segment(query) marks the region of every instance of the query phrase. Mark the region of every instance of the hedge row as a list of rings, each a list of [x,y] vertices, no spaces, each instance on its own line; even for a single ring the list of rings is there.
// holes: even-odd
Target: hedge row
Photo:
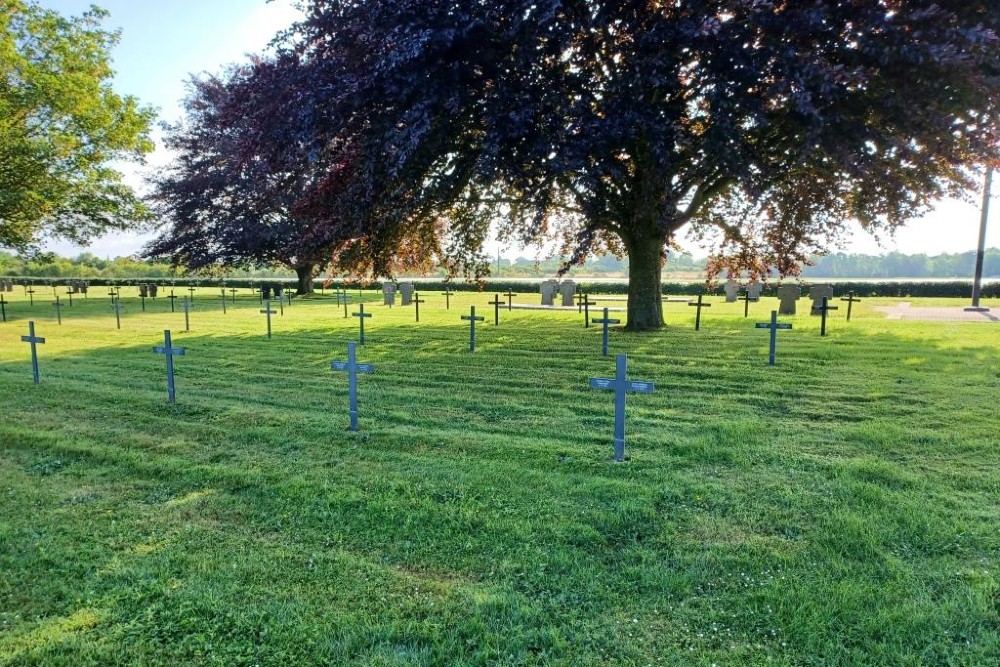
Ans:
[[[897,282],[871,282],[867,281],[826,283],[821,280],[803,284],[803,292],[808,293],[808,284],[832,284],[835,297],[852,292],[861,297],[892,297],[899,298],[932,297],[971,298],[972,281],[931,282],[927,281]],[[519,294],[539,294],[539,282],[507,280],[485,281],[481,284],[435,280],[431,281],[416,281],[417,291],[431,292],[456,291],[473,291],[492,293],[510,291]],[[143,282],[156,282],[161,285],[220,287],[252,288],[264,283],[292,288],[296,287],[296,281],[275,279],[259,280],[184,279],[180,280],[131,280],[87,279],[90,286],[133,285]],[[663,293],[669,295],[724,294],[724,284],[706,289],[704,283],[671,283],[663,283]],[[628,286],[623,282],[580,282],[576,283],[578,292],[613,294],[626,294]],[[51,285],[65,285],[72,279],[46,279],[11,277],[16,284]],[[981,294],[982,298],[1000,298],[1000,282],[991,282],[983,285]],[[766,296],[776,296],[777,284],[769,284],[761,293]],[[345,287],[344,281],[333,281],[325,285],[327,289]],[[380,282],[359,285],[367,289],[378,289]],[[346,287],[353,290],[359,287],[358,282],[347,282]],[[318,279],[315,283],[318,289],[326,282]]]

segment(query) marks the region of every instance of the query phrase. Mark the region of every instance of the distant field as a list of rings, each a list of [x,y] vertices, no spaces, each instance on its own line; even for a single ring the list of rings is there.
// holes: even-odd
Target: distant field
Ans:
[[[767,332],[752,328],[778,306],[774,298],[744,307],[711,298],[699,333],[693,330],[694,308],[668,302],[665,331],[638,335],[612,330],[610,351],[628,353],[630,378],[655,382],[656,393],[628,397],[628,462],[611,462],[613,397],[587,388],[587,378],[612,374],[613,358],[600,356],[600,331],[574,312],[502,311],[500,327],[492,326],[491,295],[453,295],[425,294],[418,325],[411,307],[387,308],[366,291],[366,344],[358,354],[377,371],[360,379],[360,434],[347,431],[347,380],[329,366],[357,336],[357,323],[327,296],[297,300],[273,321],[274,339],[267,341],[261,307],[246,289],[224,316],[216,290],[197,292],[190,333],[162,296],[142,311],[130,288],[120,332],[103,289],[65,309],[57,326],[50,293],[38,293],[32,309],[18,287],[0,329],[0,665],[210,664],[215,665],[994,665],[1000,662],[1000,442],[1000,324],[888,321],[873,309],[897,300],[866,299],[848,324],[839,310],[821,339],[818,318],[799,314],[779,336],[777,367],[767,367]],[[178,405],[167,406],[163,357],[151,353],[168,327],[187,354],[176,361]],[[42,383],[33,386],[26,335],[29,317],[37,323]],[[474,356],[468,353],[468,306],[483,315]],[[937,298],[913,305],[967,305]]]

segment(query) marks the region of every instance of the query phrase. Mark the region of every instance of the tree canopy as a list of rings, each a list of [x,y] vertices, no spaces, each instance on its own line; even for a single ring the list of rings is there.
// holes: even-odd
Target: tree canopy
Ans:
[[[561,232],[580,262],[593,250],[610,249],[630,256],[629,326],[635,330],[661,326],[660,271],[665,249],[685,226],[717,243],[712,270],[791,274],[854,219],[870,230],[894,229],[941,197],[972,187],[969,167],[998,157],[1000,17],[990,0],[856,0],[849,2],[783,2],[767,0],[497,0],[310,0],[306,19],[287,33],[279,60],[289,75],[282,99],[259,113],[247,139],[270,164],[304,169],[304,185],[293,207],[343,243],[348,256],[367,259],[373,272],[382,272],[406,233],[437,241],[458,269],[489,271],[480,250],[492,222],[506,239],[531,242]]]
[[[106,230],[129,228],[148,215],[143,204],[110,163],[117,160],[139,159],[154,148],[148,134],[155,113],[132,97],[118,95],[112,90],[109,54],[119,35],[100,28],[106,13],[95,7],[77,18],[66,18],[24,0],[0,0],[0,245],[23,250],[46,236],[60,237],[83,243]]]

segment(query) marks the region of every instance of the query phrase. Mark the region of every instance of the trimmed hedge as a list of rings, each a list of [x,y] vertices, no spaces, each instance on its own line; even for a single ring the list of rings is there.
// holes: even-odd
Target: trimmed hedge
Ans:
[[[910,281],[904,282],[878,281],[831,282],[819,280],[802,283],[803,291],[807,295],[809,284],[832,284],[835,297],[852,292],[861,297],[916,298],[920,297],[971,298],[972,281]],[[441,292],[448,288],[454,291],[475,291],[484,293],[511,292],[524,295],[539,293],[539,281],[488,280],[478,284],[461,281],[451,282],[440,280],[416,280],[416,291]],[[115,280],[103,279],[86,279],[91,286],[134,285],[143,282],[155,282],[162,286],[169,286],[174,282],[178,286],[220,287],[224,283],[226,287],[251,288],[264,283],[293,289],[297,284],[295,280],[268,279],[264,280],[232,279],[182,279],[174,281],[168,279],[147,279]],[[724,294],[724,285],[720,284],[706,290],[704,283],[688,283],[664,282],[663,293],[670,295]],[[610,294],[627,294],[628,286],[626,282],[595,282],[577,281],[577,291]],[[44,279],[38,278],[10,277],[16,284],[53,285],[66,285],[72,278]],[[1000,282],[983,283],[981,294],[982,298],[1000,298]],[[777,284],[773,283],[765,287],[761,294],[776,297]],[[344,280],[333,280],[326,289],[345,287]],[[382,284],[378,281],[360,285],[366,289],[377,289]],[[358,289],[358,282],[346,282],[347,289]],[[317,290],[325,281],[316,279]]]

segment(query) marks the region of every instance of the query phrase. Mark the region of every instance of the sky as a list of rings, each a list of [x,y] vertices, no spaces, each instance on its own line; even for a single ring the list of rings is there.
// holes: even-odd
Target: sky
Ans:
[[[186,81],[192,74],[220,72],[227,64],[243,60],[246,54],[262,52],[276,32],[292,24],[301,15],[291,0],[81,0],[39,0],[40,5],[66,15],[79,15],[93,3],[111,12],[104,27],[121,30],[121,41],[112,54],[116,74],[114,86],[118,93],[133,95],[159,110],[161,120],[172,122],[180,120]],[[970,203],[951,200],[940,203],[930,215],[910,222],[892,238],[880,242],[856,228],[849,241],[837,251],[874,254],[893,252],[935,254],[974,250],[978,241],[981,192],[970,194]],[[63,242],[50,242],[46,248],[64,255],[74,255],[85,250],[103,257],[134,255],[153,234],[118,233],[99,238],[86,248]],[[124,167],[127,182],[141,190],[144,172],[169,161],[170,155],[160,147],[148,157],[146,167]],[[987,247],[1000,247],[1000,179],[995,179],[987,237]],[[534,256],[535,252],[501,247],[504,257]],[[704,250],[681,238],[682,245],[699,256]],[[498,244],[490,243],[486,251],[495,256]],[[159,131],[153,136],[159,145]]]

